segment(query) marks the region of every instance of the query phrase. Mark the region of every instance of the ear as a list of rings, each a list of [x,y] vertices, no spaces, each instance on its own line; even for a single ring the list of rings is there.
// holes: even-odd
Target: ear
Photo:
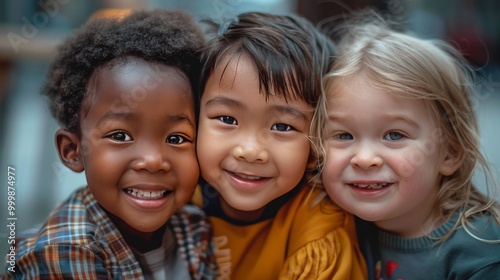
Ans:
[[[81,153],[81,146],[79,138],[75,134],[68,131],[64,129],[60,129],[56,132],[55,137],[56,147],[61,161],[64,165],[70,169],[75,172],[82,172],[84,169]]]
[[[445,176],[449,176],[453,174],[462,164],[464,160],[464,150],[458,147],[450,147],[447,152],[441,164],[440,169],[439,169],[441,174]]]

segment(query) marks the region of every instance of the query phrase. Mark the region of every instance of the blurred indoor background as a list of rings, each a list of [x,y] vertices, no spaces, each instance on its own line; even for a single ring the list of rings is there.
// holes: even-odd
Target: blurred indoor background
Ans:
[[[4,270],[3,256],[7,253],[7,172],[8,166],[14,167],[16,175],[16,229],[18,233],[42,222],[54,206],[65,198],[76,188],[85,184],[84,174],[75,174],[61,164],[56,153],[53,138],[58,126],[51,116],[44,100],[39,93],[48,65],[58,44],[96,12],[108,9],[139,8],[157,8],[180,9],[193,13],[199,18],[227,18],[244,11],[258,10],[279,13],[294,13],[302,15],[317,23],[334,16],[368,6],[375,7],[394,19],[403,21],[408,28],[424,37],[444,39],[456,45],[473,65],[477,66],[481,75],[478,84],[480,91],[474,99],[479,118],[483,148],[498,179],[500,172],[500,151],[494,144],[500,137],[500,59],[498,50],[500,46],[500,21],[497,15],[500,11],[500,0],[380,0],[376,1],[362,0],[342,1],[328,0],[125,0],[100,1],[96,0],[77,1],[73,0],[1,0],[0,5],[0,219],[3,223],[0,227],[0,271]]]

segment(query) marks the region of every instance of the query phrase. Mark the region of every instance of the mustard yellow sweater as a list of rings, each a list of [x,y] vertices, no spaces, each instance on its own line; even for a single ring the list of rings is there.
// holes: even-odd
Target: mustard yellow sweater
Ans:
[[[367,279],[367,274],[365,262],[359,250],[355,230],[354,218],[329,200],[321,189],[312,189],[308,187],[303,187],[290,199],[282,205],[272,218],[248,225],[237,225],[215,216],[209,216],[214,230],[214,239],[216,246],[216,256],[219,267],[218,279],[254,279],[258,280],[275,279],[337,279],[341,280],[352,279]],[[201,206],[200,191],[194,201]]]

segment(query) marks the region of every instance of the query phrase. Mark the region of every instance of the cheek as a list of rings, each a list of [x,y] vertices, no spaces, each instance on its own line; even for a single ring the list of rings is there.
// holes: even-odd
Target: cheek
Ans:
[[[299,181],[301,179],[306,169],[309,159],[310,151],[310,147],[309,142],[306,141],[302,143],[298,143],[293,146],[286,147],[281,143],[277,143],[277,145],[270,146],[269,144],[268,149],[272,154],[272,158],[275,163],[282,171],[287,173],[289,177],[295,178],[299,177]],[[295,152],[289,152],[291,151],[297,151]]]
[[[192,178],[192,180],[189,180],[188,185],[193,186],[194,186],[197,184],[199,175],[200,175],[200,171],[199,167],[198,162],[194,156],[193,154],[193,156],[191,159],[191,164],[189,164],[187,168],[186,168],[188,172],[185,176],[185,177],[190,178]]]
[[[321,175],[321,179],[323,184],[325,188],[330,189],[332,188],[333,183],[337,177],[337,174],[335,174],[335,170],[331,168],[330,167],[329,165],[325,165]]]
[[[171,161],[173,170],[175,173],[179,181],[183,182],[183,186],[184,185],[191,187],[195,181],[194,186],[198,180],[199,174],[199,165],[198,160],[196,156],[196,152],[194,146],[189,152],[185,151],[176,155],[172,153],[172,157],[169,160]]]
[[[336,152],[331,149],[327,149],[326,156],[324,163],[323,169],[321,174],[321,178],[325,188],[332,188],[332,184],[336,181],[338,181],[340,177],[342,171],[348,163],[347,160],[344,160],[339,151]]]
[[[386,158],[389,163],[399,177],[404,178],[409,178],[417,176],[420,176],[421,170],[427,168],[434,168],[436,163],[433,159],[429,160],[429,156],[428,156],[417,150],[399,154],[394,153],[390,156]]]
[[[324,161],[324,172],[329,173],[336,172],[334,171],[339,171],[341,167],[341,163],[344,161],[347,162],[347,157],[342,155],[342,150],[336,150],[327,147],[326,150]]]
[[[219,160],[218,158],[219,150],[221,149],[221,145],[216,145],[214,140],[212,140],[205,138],[207,140],[198,141],[197,148],[197,155],[199,164],[202,171],[210,168],[214,168],[218,166],[218,163],[216,166],[215,163]]]
[[[229,154],[231,148],[234,142],[232,138],[216,132],[215,130],[210,128],[208,123],[202,128],[200,123],[200,127],[197,138],[197,154],[199,163],[202,170],[210,168],[217,168],[224,157]]]
[[[126,162],[125,158],[120,157],[120,155],[115,153],[114,154],[108,153],[104,151],[99,151],[98,149],[94,149],[84,157],[83,162],[84,167],[87,177],[96,180],[106,181],[110,181],[115,178],[117,172],[121,172],[121,166]]]

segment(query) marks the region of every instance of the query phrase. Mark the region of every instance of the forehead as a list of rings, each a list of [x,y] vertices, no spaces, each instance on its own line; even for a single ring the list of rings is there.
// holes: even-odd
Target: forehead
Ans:
[[[96,78],[99,80],[113,79],[115,83],[125,86],[135,85],[136,86],[141,85],[146,89],[150,89],[155,86],[162,83],[163,81],[176,84],[178,86],[186,88],[190,91],[190,84],[188,78],[180,69],[162,64],[160,63],[150,62],[137,58],[132,57],[121,61],[115,62],[111,62],[104,66],[97,74]]]
[[[86,117],[89,112],[102,112],[127,113],[148,106],[159,106],[166,110],[168,104],[175,103],[179,103],[178,109],[168,105],[168,110],[190,110],[194,111],[194,102],[190,84],[188,79],[179,69],[161,64],[148,62],[140,59],[129,59],[121,62],[106,65],[95,72],[89,82],[89,91],[80,110],[82,118]]]
[[[237,80],[242,78],[242,75],[246,75],[245,79],[251,79],[256,81],[260,93],[267,98],[274,96],[282,97],[286,100],[292,100],[296,99],[305,100],[302,86],[303,82],[296,79],[295,69],[288,71],[283,67],[276,66],[276,60],[272,63],[268,61],[259,61],[260,57],[253,57],[248,51],[241,49],[230,49],[219,57],[209,78],[215,79],[220,83],[225,82],[227,86],[237,84]]]
[[[253,61],[251,57],[247,54],[243,52],[231,52],[223,55],[216,63],[211,76],[217,80],[220,84],[227,84],[231,85],[236,83],[235,79],[239,76],[244,75],[246,79],[250,79],[258,81],[257,70]]]
[[[255,64],[255,60],[248,54],[244,52],[238,53],[229,53],[223,56],[215,66],[213,73],[209,77],[206,84],[205,90],[209,88],[218,88],[219,90],[241,94],[244,92],[257,92],[267,101],[278,100],[282,100],[286,103],[290,103],[307,104],[304,100],[294,93],[293,88],[286,86],[285,90],[280,90],[274,83],[273,76],[267,76],[271,73],[261,73]],[[287,74],[290,78],[293,74]],[[203,95],[207,95],[206,91]]]
[[[415,92],[401,88],[391,87],[388,85],[380,85],[380,83],[375,83],[366,77],[358,75],[354,77],[337,77],[328,81],[326,89],[327,99],[326,97],[327,106],[329,110],[328,114],[334,114],[339,110],[345,111],[351,114],[355,114],[379,111],[387,115],[398,114],[418,117],[421,122],[427,121],[434,126],[438,127],[441,119],[439,113],[435,107],[435,101],[426,99]]]
[[[181,88],[192,99],[191,85],[186,75],[179,69],[159,63],[152,62],[148,62],[139,58],[131,57],[123,59],[111,61],[95,70],[89,79],[87,87],[87,93],[83,101],[81,109],[85,111],[95,102],[96,98],[100,98],[107,91],[102,88],[113,88],[115,93],[119,93],[124,95],[132,93],[136,95],[143,95],[146,91],[155,89],[162,85],[169,84]]]

